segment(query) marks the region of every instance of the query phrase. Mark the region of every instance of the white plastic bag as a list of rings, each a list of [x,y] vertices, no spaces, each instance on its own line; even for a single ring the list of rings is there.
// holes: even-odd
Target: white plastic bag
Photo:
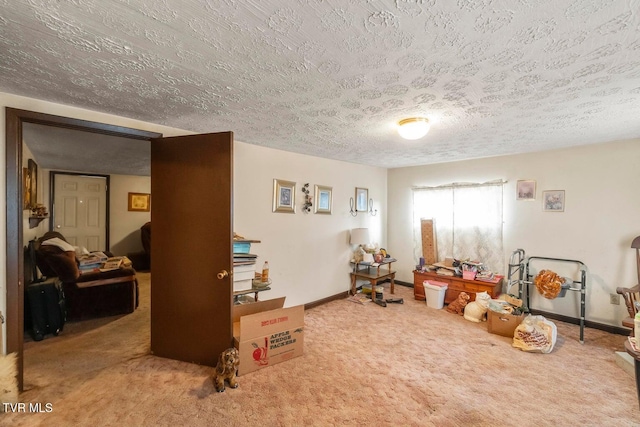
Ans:
[[[557,336],[557,329],[554,323],[541,316],[528,315],[521,324],[517,326],[514,332],[513,346],[524,351],[533,352],[550,353],[553,349]]]

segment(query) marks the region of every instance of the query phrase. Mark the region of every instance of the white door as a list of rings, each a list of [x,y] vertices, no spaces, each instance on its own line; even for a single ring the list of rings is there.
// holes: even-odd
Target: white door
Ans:
[[[54,174],[54,202],[53,211],[54,231],[60,232],[71,245],[85,247],[88,251],[106,250],[106,178],[78,175]]]

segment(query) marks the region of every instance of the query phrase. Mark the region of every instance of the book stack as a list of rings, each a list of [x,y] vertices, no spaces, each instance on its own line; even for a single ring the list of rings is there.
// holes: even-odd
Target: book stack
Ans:
[[[109,258],[107,255],[102,252],[93,252],[88,254],[82,255],[78,258],[78,268],[81,275],[89,273],[99,272],[103,265]]]
[[[252,289],[252,283],[254,278],[256,265],[257,255],[248,253],[233,253],[233,291],[240,291]]]

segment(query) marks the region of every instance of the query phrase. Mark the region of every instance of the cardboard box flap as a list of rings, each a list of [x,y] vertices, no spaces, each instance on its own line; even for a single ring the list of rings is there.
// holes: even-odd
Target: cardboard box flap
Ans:
[[[246,304],[234,305],[232,310],[233,314],[233,322],[240,322],[241,317],[250,315],[266,311],[278,309],[284,306],[285,297],[278,298]]]
[[[243,342],[259,337],[269,336],[283,331],[283,328],[300,327],[304,324],[304,306],[301,305],[288,308],[272,310],[240,317],[240,334],[239,341]]]

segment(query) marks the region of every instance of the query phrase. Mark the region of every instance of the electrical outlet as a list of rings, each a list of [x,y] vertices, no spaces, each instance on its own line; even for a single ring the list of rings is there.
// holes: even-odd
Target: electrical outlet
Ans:
[[[616,293],[611,293],[610,296],[610,304],[617,305],[621,304],[620,303],[620,295]]]

